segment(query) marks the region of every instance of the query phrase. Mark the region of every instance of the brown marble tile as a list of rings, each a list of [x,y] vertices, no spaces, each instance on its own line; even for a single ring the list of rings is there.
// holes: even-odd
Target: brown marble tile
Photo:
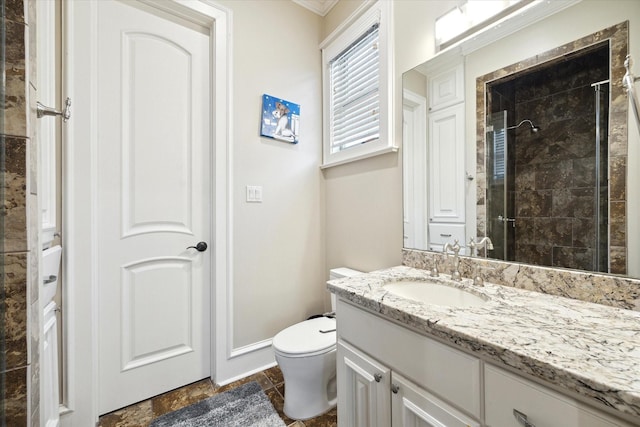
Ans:
[[[578,218],[573,220],[573,231],[572,246],[576,247],[591,248],[595,248],[595,234],[596,232],[594,218]]]
[[[214,387],[210,379],[205,379],[177,389],[151,399],[151,405],[154,418],[192,404],[205,399],[214,395],[218,392]]]
[[[0,396],[1,401],[0,405],[4,410],[4,425],[14,427],[20,427],[27,426],[28,413],[27,394],[28,393],[27,386],[28,382],[27,375],[27,367],[8,371],[0,374],[4,376],[5,389],[4,394]]]
[[[612,246],[610,249],[610,267],[611,273],[618,274],[626,274],[627,270],[627,256],[625,247],[616,247]]]
[[[264,373],[274,386],[275,385],[279,385],[284,382],[284,378],[282,372],[279,367],[277,365],[275,366],[264,371],[263,370]]]
[[[26,68],[25,65],[25,56],[26,52],[25,41],[26,26],[24,24],[7,21],[6,26],[5,89],[5,96],[3,108],[4,112],[4,134],[27,137],[26,117],[27,103],[26,104],[27,92],[27,87],[25,79]]]
[[[536,243],[540,245],[567,246],[571,246],[573,238],[573,218],[535,218],[535,225]]]
[[[619,201],[626,200],[626,157],[615,157],[610,159],[610,199],[613,201]]]
[[[535,176],[535,188],[539,190],[568,188],[573,186],[573,162],[569,160],[565,160],[559,162],[547,163],[538,166]]]
[[[572,196],[573,217],[578,218],[593,218],[595,214],[595,196],[593,188],[578,188],[576,189],[571,189]]]
[[[147,427],[154,418],[151,406],[151,400],[145,401],[114,412],[101,416],[98,425],[100,427]]]
[[[516,258],[521,262],[544,266],[552,266],[552,247],[547,245],[526,244],[516,243]]]
[[[556,189],[552,191],[552,206],[551,215],[554,217],[573,217],[574,213],[574,201],[571,189],[567,188],[562,189]]]
[[[265,393],[269,399],[283,421],[288,425],[296,421],[286,416],[283,410],[284,404],[284,399],[282,395],[278,391],[275,387],[265,391]]]
[[[22,367],[27,364],[27,320],[27,254],[22,252],[17,254],[3,254],[4,270],[3,284],[5,298],[0,303],[0,315],[4,316],[5,342],[3,358],[7,369]]]
[[[288,424],[288,426],[286,427],[305,427],[305,426],[304,422],[297,420],[299,421],[292,422],[294,423]]]
[[[552,190],[543,190],[541,191],[524,191],[516,193],[516,217],[546,217],[550,216],[552,209]]]
[[[593,186],[595,182],[596,175],[595,174],[595,158],[587,158],[577,159],[573,160],[573,178],[574,186],[579,187]]]
[[[0,208],[0,215],[4,216],[3,248],[5,252],[27,251],[27,212],[26,185],[27,139],[0,136],[1,149],[5,149],[5,160],[4,169],[0,169],[2,176],[2,183],[4,187],[4,199]]]
[[[521,244],[535,244],[535,222],[534,218],[524,218],[516,218],[516,230],[515,228],[516,241]],[[494,246],[499,243],[495,242]]]
[[[337,409],[333,407],[333,409],[324,414],[309,420],[305,420],[304,423],[306,427],[337,427]]]
[[[25,11],[24,0],[3,0],[4,6],[2,10],[4,13],[4,17],[8,20],[16,22],[25,22]]]

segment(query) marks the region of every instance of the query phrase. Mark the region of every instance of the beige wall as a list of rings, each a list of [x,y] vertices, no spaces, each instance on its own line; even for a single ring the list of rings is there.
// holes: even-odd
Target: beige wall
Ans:
[[[321,160],[321,83],[319,46],[322,18],[288,0],[268,1],[227,1],[219,1],[233,12],[233,195],[233,347],[237,348],[270,338],[283,328],[324,310],[325,291],[323,181],[319,167]],[[301,105],[301,136],[299,144],[295,145],[259,136],[259,123],[261,115],[261,97],[266,93]],[[245,203],[246,185],[263,185],[263,203]]]
[[[342,266],[368,271],[401,264],[401,251],[403,242],[402,227],[402,153],[397,152],[330,168],[325,170],[326,212],[326,235],[327,269]],[[434,52],[433,25],[435,18],[451,8],[451,1],[418,1],[402,0],[394,3],[394,70],[395,106],[402,106],[401,89],[401,78],[403,72],[430,58]],[[362,2],[354,0],[341,0],[325,18],[323,37],[329,36]],[[395,127],[393,134],[397,145],[401,145],[401,108],[396,108]]]

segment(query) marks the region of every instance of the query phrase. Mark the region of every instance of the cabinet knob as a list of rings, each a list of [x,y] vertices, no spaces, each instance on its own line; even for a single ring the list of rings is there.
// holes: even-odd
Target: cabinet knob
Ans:
[[[395,384],[392,384],[391,387],[391,391],[395,394],[397,394],[399,390],[399,386]]]
[[[535,427],[535,425],[528,421],[527,416],[527,415],[515,409],[513,409],[514,418],[515,417],[519,424],[525,427]]]
[[[375,373],[374,376],[374,380],[379,383],[380,382],[382,378],[382,374],[378,373]]]

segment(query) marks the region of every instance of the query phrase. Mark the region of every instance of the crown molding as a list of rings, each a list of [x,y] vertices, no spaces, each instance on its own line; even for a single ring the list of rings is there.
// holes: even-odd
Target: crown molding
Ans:
[[[339,0],[291,0],[295,3],[319,15],[324,17],[333,7]]]

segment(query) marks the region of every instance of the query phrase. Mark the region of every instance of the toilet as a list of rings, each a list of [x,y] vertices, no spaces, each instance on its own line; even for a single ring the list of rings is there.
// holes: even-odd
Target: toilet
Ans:
[[[276,360],[284,376],[285,388],[285,395],[284,412],[290,418],[300,420],[310,419],[328,411],[334,407],[337,401],[336,382],[336,318],[323,316],[304,321],[288,327],[277,334],[272,341]],[[358,275],[363,273],[346,267],[330,270],[330,280]],[[332,310],[335,310],[335,296],[332,295]]]

